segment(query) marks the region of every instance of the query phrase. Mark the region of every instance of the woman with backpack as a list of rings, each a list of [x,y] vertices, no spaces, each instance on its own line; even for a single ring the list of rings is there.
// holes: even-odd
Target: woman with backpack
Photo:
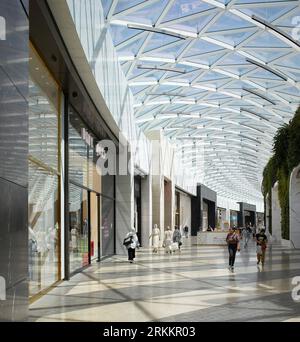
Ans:
[[[128,254],[128,259],[130,263],[133,263],[135,256],[135,249],[138,248],[139,248],[140,244],[138,240],[138,239],[135,228],[132,228],[130,232],[128,233],[127,234],[124,240],[123,245],[127,248]]]
[[[237,250],[238,251],[240,251],[240,237],[235,227],[233,228],[231,228],[226,238],[227,246],[228,244],[229,258],[229,270],[233,272],[234,268],[235,258]]]

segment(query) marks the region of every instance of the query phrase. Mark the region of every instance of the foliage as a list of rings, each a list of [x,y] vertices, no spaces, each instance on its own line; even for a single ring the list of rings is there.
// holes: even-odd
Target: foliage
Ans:
[[[266,202],[268,194],[268,203],[270,210],[269,217],[271,222],[271,189],[277,180],[278,182],[278,193],[281,210],[281,217],[282,237],[285,239],[289,239],[289,183],[290,175],[294,167],[296,167],[300,162],[300,107],[295,114],[294,118],[287,124],[285,124],[279,128],[273,140],[273,155],[270,159],[265,168],[263,174],[262,191]],[[268,225],[271,227],[271,223]]]
[[[289,177],[290,179],[289,174],[282,166],[278,171],[278,196],[281,209],[281,220],[282,238],[285,239],[289,239]]]
[[[285,124],[279,128],[273,140],[273,141],[274,162],[278,171],[281,167],[282,168],[286,171],[288,170],[287,153],[288,153],[289,143],[289,137],[290,125],[286,124]]]
[[[290,123],[289,142],[289,146],[287,156],[288,163],[288,167],[290,172],[299,164],[300,160],[300,108],[299,108],[296,113],[293,119]]]

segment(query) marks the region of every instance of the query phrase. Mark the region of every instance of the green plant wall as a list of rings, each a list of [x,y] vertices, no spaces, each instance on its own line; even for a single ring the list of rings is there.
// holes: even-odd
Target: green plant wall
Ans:
[[[281,210],[281,218],[282,238],[289,239],[289,182],[291,173],[294,167],[296,167],[300,162],[300,107],[295,114],[294,118],[288,123],[279,128],[273,140],[273,156],[271,157],[264,170],[263,175],[262,191],[265,199],[269,205],[270,211],[269,215],[270,219],[269,225],[270,229],[270,233],[272,233],[271,193],[271,190],[276,181],[278,181],[278,193]]]

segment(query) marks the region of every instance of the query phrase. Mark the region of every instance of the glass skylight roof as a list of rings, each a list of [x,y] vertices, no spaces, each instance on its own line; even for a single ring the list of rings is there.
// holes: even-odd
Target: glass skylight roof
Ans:
[[[295,26],[300,24],[300,8],[298,0],[147,0],[102,0],[112,37],[124,71],[135,98],[134,106],[138,124],[145,132],[156,129],[164,128],[164,133],[177,147],[179,155],[187,154],[184,160],[201,176],[201,182],[222,194],[237,201],[260,202],[262,171],[271,153],[272,147],[272,139],[278,127],[291,119],[300,102],[300,29]],[[204,145],[204,164],[200,170],[193,160],[194,155],[191,151],[195,143]],[[134,25],[139,24],[141,29],[128,28],[128,24]],[[186,73],[170,71],[172,68],[181,69]],[[153,67],[153,69],[139,69],[141,65]]]

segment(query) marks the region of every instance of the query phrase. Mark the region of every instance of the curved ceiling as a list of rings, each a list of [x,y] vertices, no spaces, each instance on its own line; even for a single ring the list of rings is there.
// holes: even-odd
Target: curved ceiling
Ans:
[[[177,147],[177,151],[188,167],[194,168],[203,183],[222,195],[237,201],[261,202],[261,190],[262,171],[271,153],[273,137],[278,127],[291,119],[299,104],[300,86],[300,5],[298,0],[283,1],[279,0],[147,0],[102,0],[107,22],[122,66],[135,99],[135,113],[138,124],[144,132],[162,128],[165,134]],[[199,148],[203,155],[199,159]]]

